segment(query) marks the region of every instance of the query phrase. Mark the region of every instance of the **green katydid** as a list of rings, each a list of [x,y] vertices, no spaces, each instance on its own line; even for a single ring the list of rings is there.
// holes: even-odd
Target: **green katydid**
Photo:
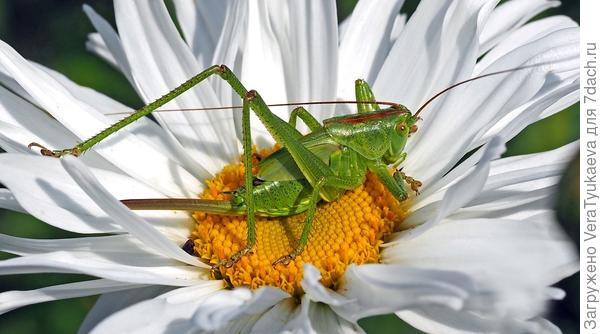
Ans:
[[[245,247],[216,266],[231,267],[242,257],[252,250],[256,243],[256,216],[287,216],[307,212],[300,238],[295,249],[275,261],[273,265],[280,263],[287,264],[302,252],[307,243],[317,204],[322,200],[330,202],[336,200],[347,190],[351,190],[363,184],[367,171],[372,172],[394,197],[401,202],[408,198],[407,183],[415,193],[421,185],[419,181],[398,171],[392,176],[387,169],[389,165],[398,166],[406,157],[404,150],[408,137],[416,131],[420,113],[428,104],[448,90],[477,79],[530,67],[524,67],[490,73],[456,83],[436,94],[420,107],[414,115],[405,107],[399,104],[392,104],[389,108],[381,109],[368,84],[362,80],[357,80],[355,87],[358,113],[326,119],[321,125],[303,106],[292,110],[289,123],[274,114],[256,91],[248,91],[225,65],[215,65],[203,71],[155,101],[145,106],[91,138],[69,149],[51,150],[32,142],[29,147],[40,147],[42,155],[56,157],[82,154],[111,134],[142,117],[149,114],[211,76],[217,75],[227,82],[242,99],[243,159],[244,166],[252,166],[252,140],[250,130],[250,111],[255,113],[273,137],[283,148],[259,162],[259,173],[254,177],[251,168],[245,168],[244,186],[233,192],[231,200],[174,199],[135,199],[122,201],[128,208],[140,210],[176,210],[197,211],[226,215],[247,215],[247,234]],[[303,135],[295,128],[298,117],[309,127],[310,133]]]

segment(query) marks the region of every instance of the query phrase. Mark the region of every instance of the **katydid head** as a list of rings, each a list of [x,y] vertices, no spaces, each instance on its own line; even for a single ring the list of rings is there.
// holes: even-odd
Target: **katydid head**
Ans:
[[[391,135],[390,142],[390,146],[387,152],[383,156],[384,163],[390,164],[394,163],[401,158],[408,138],[413,133],[417,131],[417,127],[416,122],[418,121],[418,117],[413,116],[411,112],[404,105],[397,105],[392,108],[401,111],[397,116],[393,118],[394,125],[394,130]]]

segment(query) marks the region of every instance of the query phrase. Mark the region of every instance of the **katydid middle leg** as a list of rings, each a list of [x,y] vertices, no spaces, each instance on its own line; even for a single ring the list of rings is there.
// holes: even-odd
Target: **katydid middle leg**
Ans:
[[[322,127],[318,120],[313,117],[306,109],[300,106],[292,110],[290,116],[289,123],[292,127],[296,128],[297,120],[299,118],[305,123],[308,128],[312,131],[316,130]]]
[[[367,82],[361,79],[357,79],[355,82],[355,92],[356,100],[362,102],[375,102],[376,100],[374,95],[370,87]],[[378,104],[374,103],[360,103],[357,105],[358,113],[364,113],[377,111],[381,110]]]

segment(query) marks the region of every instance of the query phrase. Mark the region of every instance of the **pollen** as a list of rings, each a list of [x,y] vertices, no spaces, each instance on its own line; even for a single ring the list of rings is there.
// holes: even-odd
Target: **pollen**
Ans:
[[[378,180],[376,176],[368,173],[364,184],[352,191],[348,191],[338,199],[330,203],[322,202],[318,206],[307,245],[301,254],[288,264],[271,265],[274,261],[290,253],[294,248],[300,236],[306,214],[274,218],[256,217],[257,242],[252,252],[243,257],[230,268],[221,267],[214,275],[222,278],[233,287],[246,286],[254,289],[264,286],[275,286],[295,296],[303,295],[301,284],[303,272],[303,263],[310,263],[319,269],[322,277],[321,282],[329,288],[336,289],[340,283],[346,269],[351,264],[378,263],[380,258],[380,246],[387,235],[394,231],[407,213],[407,204],[397,202]],[[194,241],[194,251],[202,261],[214,265],[234,254],[245,246],[246,232],[246,216],[227,216],[195,212],[193,216],[198,223],[190,238]],[[244,164],[226,166],[216,177],[206,182],[207,188],[200,197],[204,199],[229,199],[229,192],[236,190],[244,183]],[[254,154],[253,166],[274,150],[266,150]],[[257,173],[257,167],[253,167],[253,172]]]

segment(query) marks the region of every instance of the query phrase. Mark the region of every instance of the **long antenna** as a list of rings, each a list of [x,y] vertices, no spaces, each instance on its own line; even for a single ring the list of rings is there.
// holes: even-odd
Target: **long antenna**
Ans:
[[[488,77],[497,75],[521,70],[545,65],[542,63],[513,68],[489,73],[461,81],[453,84],[438,92],[420,106],[414,115],[416,118],[423,110],[423,109],[440,96],[454,88],[470,82]],[[330,101],[296,102],[268,104],[269,107],[295,106],[304,105],[316,105],[339,104],[375,104],[385,105],[393,107],[397,107],[399,104],[394,102],[384,101],[367,101],[345,100],[332,100]],[[244,106],[238,105],[234,105],[230,106],[210,107],[195,108],[163,109],[155,110],[155,112],[197,111],[225,110],[230,109],[240,109]],[[119,112],[115,113],[108,113],[105,115],[113,115],[128,114],[128,112]]]
[[[512,72],[539,66],[543,65],[545,64],[533,64],[535,65],[530,65],[503,70],[489,73],[461,81],[454,84],[440,91],[434,95],[428,100],[420,106],[414,115],[416,118],[421,113],[426,106],[427,106],[437,98],[448,91],[452,89],[467,83],[480,79],[501,74]]]
[[[394,107],[398,106],[398,103],[386,101],[367,101],[345,100],[334,100],[330,101],[299,102],[280,103],[266,105],[272,107],[292,106],[307,105],[316,105],[339,104],[376,104],[385,105],[389,106]],[[244,106],[238,105],[231,106],[210,107],[194,108],[165,109],[158,109],[153,112],[165,112],[188,111],[204,111],[219,110],[236,109],[240,109]],[[114,115],[127,114],[130,112],[118,112],[114,113],[108,113],[105,115]]]

